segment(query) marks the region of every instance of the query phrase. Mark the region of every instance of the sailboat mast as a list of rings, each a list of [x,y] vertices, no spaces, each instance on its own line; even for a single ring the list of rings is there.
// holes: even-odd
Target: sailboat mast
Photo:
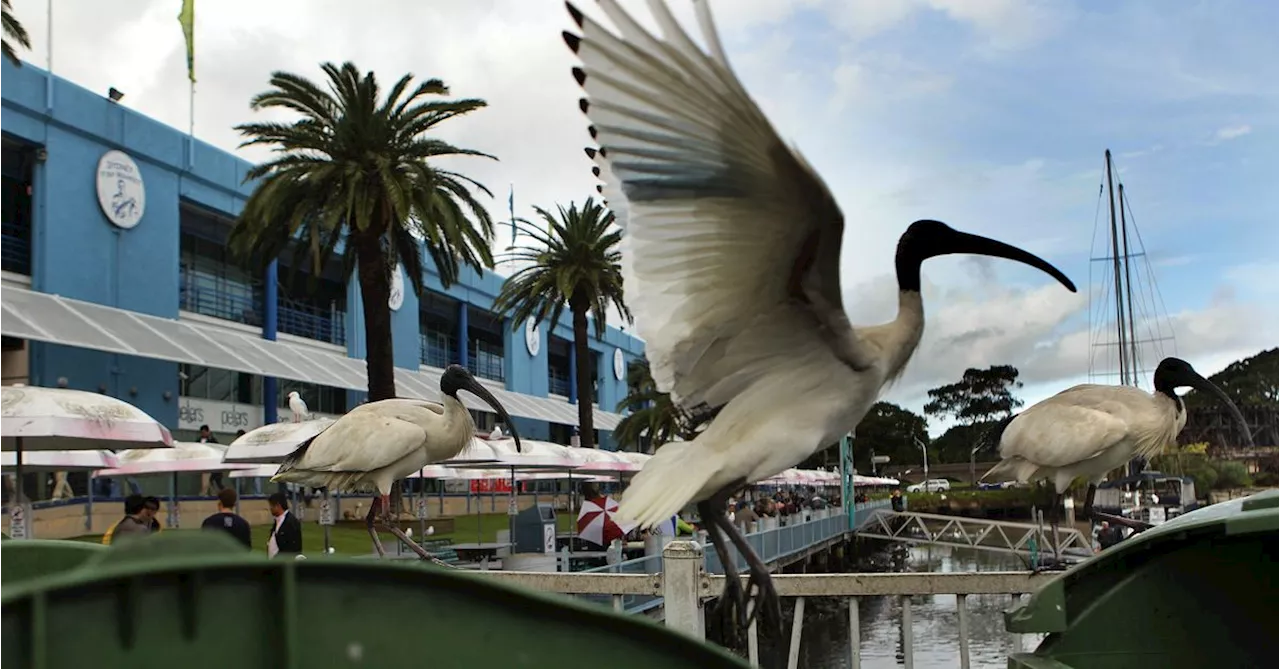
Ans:
[[[1118,201],[1120,213],[1120,228],[1124,259],[1125,288],[1128,316],[1128,332],[1130,348],[1129,360],[1131,369],[1130,377],[1134,385],[1138,387],[1141,373],[1138,357],[1138,349],[1135,331],[1135,324],[1132,285],[1132,281],[1130,273],[1130,255],[1125,214],[1125,196],[1124,185],[1122,181],[1118,186]]]
[[[1116,305],[1116,318],[1117,340],[1120,365],[1121,385],[1129,385],[1129,377],[1128,352],[1126,348],[1124,320],[1124,292],[1123,279],[1120,261],[1121,250],[1118,235],[1114,185],[1113,185],[1111,152],[1107,148],[1105,156],[1110,220],[1110,230]]]

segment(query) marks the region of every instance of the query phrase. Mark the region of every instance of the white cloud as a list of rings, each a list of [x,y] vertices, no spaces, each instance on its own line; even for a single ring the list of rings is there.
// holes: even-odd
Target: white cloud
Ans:
[[[1246,124],[1238,124],[1223,127],[1217,130],[1215,134],[1216,141],[1227,141],[1248,135],[1252,130],[1251,126]]]
[[[718,26],[735,69],[785,140],[798,146],[832,189],[846,216],[841,275],[852,319],[863,324],[886,321],[894,316],[893,252],[899,235],[913,219],[938,217],[962,230],[993,236],[1045,256],[1085,258],[1102,159],[1086,173],[1075,160],[1030,147],[1020,156],[997,158],[984,146],[913,146],[904,153],[889,138],[910,137],[919,130],[895,113],[909,107],[929,109],[952,86],[955,73],[943,67],[981,67],[965,60],[929,68],[871,40],[921,17],[946,16],[989,53],[1026,48],[1070,26],[1071,11],[1056,4],[999,0],[719,0],[713,3]],[[240,140],[232,126],[269,117],[248,110],[249,97],[265,89],[272,70],[287,70],[320,79],[319,62],[351,60],[389,85],[403,72],[444,79],[456,97],[484,97],[490,106],[440,128],[440,138],[497,155],[501,161],[457,160],[446,163],[486,183],[497,196],[487,204],[497,220],[506,220],[506,188],[514,183],[517,215],[531,217],[530,204],[549,206],[594,195],[596,182],[581,148],[591,143],[576,102],[582,93],[569,74],[575,61],[559,34],[574,27],[560,2],[520,0],[392,1],[353,3],[336,0],[221,0],[198,5],[196,135],[233,152]],[[919,351],[889,398],[919,409],[925,389],[959,378],[965,367],[1009,362],[1024,371],[1028,400],[1087,375],[1090,352],[1085,310],[1087,266],[1062,266],[1083,291],[1074,296],[1034,270],[1005,262],[939,258],[924,265],[927,329]],[[183,41],[173,0],[132,0],[120,3],[57,3],[55,72],[101,94],[113,85],[127,93],[123,104],[185,131],[188,111]],[[1275,264],[1229,273],[1220,301],[1174,314],[1179,353],[1201,368],[1276,344],[1276,303],[1253,304],[1226,299],[1249,281],[1276,280]],[[816,12],[840,33],[842,48],[819,66],[796,57],[814,37],[782,25],[801,12]],[[33,38],[32,62],[43,66],[45,47],[44,3],[24,2],[17,9]],[[699,42],[689,2],[671,2],[672,10]],[[654,27],[643,1],[622,0],[642,24]],[[1162,148],[1143,137],[1141,145],[1119,156],[1133,158]],[[1253,127],[1239,124],[1219,130],[1238,138]],[[583,1],[581,10],[601,18],[597,4]],[[1130,79],[1154,87],[1144,69]],[[249,160],[263,157],[260,151],[237,151]],[[496,246],[506,246],[506,229],[501,227]],[[936,107],[937,123],[952,110]]]

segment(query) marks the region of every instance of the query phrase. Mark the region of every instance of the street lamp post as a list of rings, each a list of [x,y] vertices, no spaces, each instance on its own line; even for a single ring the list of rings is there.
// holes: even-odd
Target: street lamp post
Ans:
[[[926,445],[916,437],[913,437],[913,441],[920,447],[923,459],[924,491],[929,493],[929,465]]]

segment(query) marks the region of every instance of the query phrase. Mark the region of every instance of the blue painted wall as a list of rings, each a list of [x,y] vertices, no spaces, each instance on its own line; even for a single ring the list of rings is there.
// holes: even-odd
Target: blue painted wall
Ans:
[[[32,281],[34,289],[158,316],[177,317],[179,298],[179,204],[185,200],[231,217],[238,215],[253,187],[243,182],[251,164],[204,142],[190,142],[186,134],[55,76],[51,111],[46,104],[46,72],[30,64],[16,69],[6,60],[0,63],[1,125],[5,133],[44,147],[48,158],[36,166]],[[169,426],[177,425],[178,383],[176,364],[36,343],[31,346],[31,383],[52,386],[63,376],[70,387],[97,391],[100,387],[135,404]],[[138,163],[146,188],[146,210],[141,223],[130,231],[119,230],[108,222],[97,204],[94,175],[98,159],[110,148],[125,151]],[[548,393],[547,360],[550,333],[572,341],[567,313],[561,324],[540,327],[542,343],[537,357],[527,354],[522,326],[505,328],[504,343],[507,388],[542,397]],[[591,349],[600,353],[600,407],[611,412],[625,393],[626,383],[613,378],[612,351],[621,347],[628,362],[643,354],[643,343],[611,327],[602,340],[591,339]],[[417,370],[420,361],[419,302],[405,276],[406,295],[402,307],[392,314],[396,366]],[[464,270],[458,283],[445,290],[431,265],[423,276],[429,289],[488,310],[504,279],[495,273]],[[363,312],[355,279],[348,286],[346,325],[348,355],[363,359],[365,351]],[[532,438],[547,438],[547,426],[523,420],[516,425]],[[364,400],[364,392],[349,392],[352,405]],[[194,149],[192,166],[188,167],[188,153]]]

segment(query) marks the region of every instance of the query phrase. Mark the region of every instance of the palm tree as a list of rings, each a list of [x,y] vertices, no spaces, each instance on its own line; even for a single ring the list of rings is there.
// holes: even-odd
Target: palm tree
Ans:
[[[21,46],[29,50],[31,46],[29,35],[13,13],[10,0],[2,0],[2,7],[0,13],[0,21],[2,21],[3,37],[2,46],[3,56],[9,59],[16,66],[20,68],[22,64],[9,40],[14,40]]]
[[[361,74],[352,62],[339,67],[327,62],[321,66],[328,78],[328,92],[300,75],[275,71],[269,80],[272,88],[252,98],[251,109],[284,108],[303,115],[294,123],[262,122],[236,126],[246,139],[240,146],[270,145],[277,156],[249,171],[246,180],[260,179],[229,236],[232,249],[261,269],[291,247],[295,269],[310,255],[314,276],[338,252],[348,276],[357,268],[366,330],[369,401],[387,399],[396,395],[389,297],[392,270],[398,260],[419,296],[423,292],[421,239],[446,287],[456,282],[461,264],[477,269],[494,266],[489,244],[493,234],[492,220],[471,193],[470,187],[491,195],[483,185],[459,173],[431,167],[428,160],[450,155],[490,156],[425,136],[438,124],[485,106],[483,99],[435,100],[449,91],[440,79],[429,79],[412,87],[413,75],[402,76],[382,100],[374,73]]]
[[[608,308],[612,304],[628,323],[632,322],[631,312],[625,304],[618,246],[622,231],[612,227],[615,215],[589,197],[580,208],[572,202],[568,209],[558,206],[558,216],[535,206],[536,212],[546,225],[546,230],[530,225],[527,221],[517,220],[519,231],[535,240],[534,245],[514,248],[510,258],[527,265],[506,280],[494,306],[496,313],[511,313],[512,329],[519,329],[528,318],[557,324],[566,304],[571,312],[574,337],[580,439],[583,447],[594,448],[594,429],[592,409],[593,383],[588,340],[588,313],[592,314],[596,338],[604,336]]]
[[[628,393],[617,406],[618,411],[630,410],[629,414],[622,419],[614,430],[615,441],[621,446],[633,445],[643,452],[646,442],[655,449],[665,443],[678,439],[692,438],[686,427],[687,421],[678,408],[671,401],[669,395],[658,390],[652,376],[647,359],[638,359],[629,364],[627,372]]]

